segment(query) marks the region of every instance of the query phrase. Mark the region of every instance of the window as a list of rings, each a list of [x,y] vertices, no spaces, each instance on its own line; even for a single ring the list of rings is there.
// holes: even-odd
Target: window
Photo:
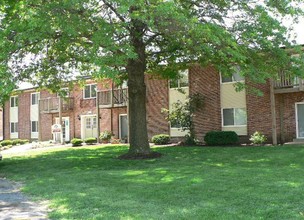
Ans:
[[[223,76],[222,74],[221,78],[221,82],[223,83],[236,82],[244,81],[244,77],[240,75],[240,67],[236,66],[235,69],[234,74],[233,72],[232,76]]]
[[[247,125],[247,118],[246,109],[244,108],[225,108],[227,109],[223,109],[223,126],[243,126]]]
[[[95,98],[96,96],[96,84],[92,84],[90,85],[86,85],[84,89],[84,98],[86,99]]]
[[[174,80],[170,80],[170,88],[175,88],[188,87],[189,85],[188,74],[188,70],[184,70],[186,71],[180,71],[178,75],[178,78]]]
[[[91,128],[91,118],[86,118],[86,128],[89,129]]]
[[[18,122],[12,122],[10,123],[11,127],[11,133],[18,133]]]
[[[18,107],[18,97],[16,96],[14,96],[10,98],[10,106],[13,107]]]
[[[39,93],[32,93],[31,96],[31,104],[34,105],[38,105],[38,103],[40,95]]]
[[[35,133],[33,132],[38,132],[38,121],[32,121],[31,124],[31,132],[32,132]]]

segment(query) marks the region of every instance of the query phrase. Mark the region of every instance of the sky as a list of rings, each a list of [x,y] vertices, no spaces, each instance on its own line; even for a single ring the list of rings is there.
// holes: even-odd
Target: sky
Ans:
[[[295,32],[297,35],[297,36],[296,40],[297,44],[304,44],[304,17],[303,17],[299,19],[299,23],[297,24],[292,24],[292,22],[290,21],[286,21],[284,25],[288,26],[292,26],[293,27]]]

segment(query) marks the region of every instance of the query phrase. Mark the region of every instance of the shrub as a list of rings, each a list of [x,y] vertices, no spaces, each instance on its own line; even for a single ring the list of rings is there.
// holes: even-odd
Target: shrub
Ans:
[[[13,145],[13,142],[10,140],[4,140],[1,142],[1,146],[6,146]]]
[[[20,139],[13,139],[12,142],[13,147],[14,146],[20,144]]]
[[[71,141],[73,147],[78,146],[82,146],[83,141],[82,140],[77,138],[73,138]]]
[[[252,136],[251,134],[251,138],[249,140],[254,144],[262,144],[266,142],[267,141],[267,137],[260,132],[256,131]]]
[[[188,134],[186,135],[185,136],[184,142],[186,146],[187,144],[188,146],[193,145],[191,146],[196,145],[197,145],[199,141],[196,139],[195,139]]]
[[[207,132],[204,138],[204,142],[205,141],[207,145],[229,145],[238,144],[239,142],[239,138],[237,134],[233,131],[211,131]]]
[[[100,136],[100,140],[108,142],[111,140],[112,136],[114,136],[114,134],[110,131],[106,130],[102,132],[101,132]]]
[[[93,137],[88,138],[84,139],[84,142],[88,145],[92,145],[96,143],[97,143],[97,139]]]
[[[170,140],[170,139],[169,135],[163,134],[158,134],[160,135],[156,135],[152,137],[152,142],[157,145],[161,145],[168,144]]]
[[[22,145],[30,142],[29,141],[28,139],[20,139],[19,142],[20,145]]]

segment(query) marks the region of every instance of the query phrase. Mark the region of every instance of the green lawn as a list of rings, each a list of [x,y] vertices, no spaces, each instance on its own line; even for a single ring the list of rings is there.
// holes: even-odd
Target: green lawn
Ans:
[[[54,211],[50,213],[50,219],[218,219],[304,219],[304,147],[250,147],[246,148],[234,147],[223,148],[181,147],[155,148],[163,154],[163,158],[140,161],[123,161],[114,158],[127,151],[126,147],[112,147],[89,147],[31,151],[25,156],[4,155],[4,159],[0,164],[0,173],[10,179],[24,182],[24,192],[30,194],[36,199],[45,199],[50,201],[51,207]]]

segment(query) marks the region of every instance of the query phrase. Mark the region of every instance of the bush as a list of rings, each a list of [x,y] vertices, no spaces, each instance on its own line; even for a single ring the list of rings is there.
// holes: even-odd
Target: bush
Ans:
[[[20,139],[19,142],[20,146],[21,145],[28,143],[29,143],[29,140],[25,139]]]
[[[185,144],[186,145],[190,146],[197,145],[199,141],[196,139],[195,139],[188,134],[186,135],[185,136],[184,142]]]
[[[211,132],[207,132],[204,138],[204,142],[205,141],[207,145],[231,145],[238,144],[239,142],[239,138],[237,134],[233,131],[209,131]]]
[[[97,139],[93,137],[88,138],[84,139],[84,142],[88,145],[92,145],[96,143],[97,143]]]
[[[100,140],[104,141],[105,142],[109,142],[111,139],[113,135],[114,137],[114,134],[110,131],[106,130],[102,132],[101,132],[100,136]]]
[[[13,145],[13,142],[10,140],[4,140],[1,142],[1,146],[6,146]]]
[[[71,141],[73,147],[78,146],[82,146],[83,141],[82,140],[77,138],[73,138]]]
[[[20,139],[13,139],[12,142],[13,147],[14,146],[20,144]]]
[[[157,145],[161,145],[168,144],[170,140],[170,139],[169,135],[163,134],[158,134],[160,135],[156,135],[152,137],[152,142]]]
[[[260,144],[260,145],[266,142],[267,141],[267,137],[260,132],[256,131],[252,136],[251,134],[251,138],[249,140],[254,144]]]

